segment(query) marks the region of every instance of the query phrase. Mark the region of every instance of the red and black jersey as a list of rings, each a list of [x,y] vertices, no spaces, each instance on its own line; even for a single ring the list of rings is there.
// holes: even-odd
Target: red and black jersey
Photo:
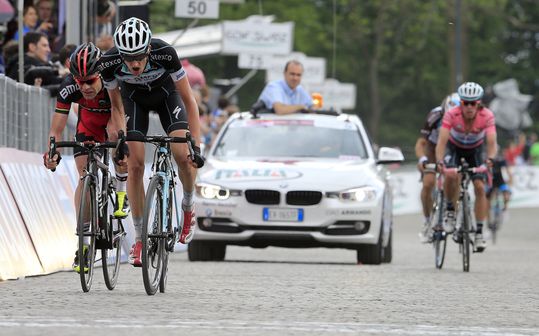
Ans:
[[[60,87],[57,98],[55,112],[68,115],[72,103],[77,103],[79,107],[76,134],[76,138],[80,140],[94,140],[100,142],[107,140],[106,128],[111,116],[111,102],[107,90],[103,87],[93,99],[85,99],[82,94],[79,87],[70,73],[63,81]]]
[[[56,113],[68,114],[72,103],[77,103],[80,107],[79,111],[86,110],[89,112],[98,113],[106,113],[110,114],[111,108],[111,102],[107,91],[104,86],[94,99],[85,99],[82,94],[79,87],[70,73],[63,81],[60,86],[56,104]]]

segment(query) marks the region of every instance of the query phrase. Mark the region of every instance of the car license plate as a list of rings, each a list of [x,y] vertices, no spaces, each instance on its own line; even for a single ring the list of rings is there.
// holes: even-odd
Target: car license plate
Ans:
[[[278,208],[263,208],[263,220],[266,221],[294,222],[302,222],[304,217],[303,209]]]

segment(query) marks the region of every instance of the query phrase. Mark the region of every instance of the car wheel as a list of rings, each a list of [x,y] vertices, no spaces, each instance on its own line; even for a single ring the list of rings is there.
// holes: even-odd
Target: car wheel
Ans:
[[[391,229],[389,236],[389,238],[387,246],[383,248],[383,253],[382,262],[385,263],[391,263],[392,259],[392,231]]]
[[[190,261],[222,261],[225,259],[226,251],[226,245],[224,244],[213,243],[200,241],[192,241],[188,246],[188,257]]]
[[[382,243],[382,225],[381,227],[378,242],[375,244],[364,245],[360,245],[357,249],[357,262],[360,264],[379,265],[382,261],[382,250],[383,252]]]

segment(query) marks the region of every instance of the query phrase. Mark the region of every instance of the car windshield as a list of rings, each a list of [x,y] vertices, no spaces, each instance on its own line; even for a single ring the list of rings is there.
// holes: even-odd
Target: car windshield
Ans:
[[[299,120],[281,119],[265,120],[261,119],[247,120],[237,119],[230,123],[212,153],[218,157],[232,159],[246,157],[300,157],[348,159],[352,160],[368,158],[366,150],[358,129],[354,124],[340,120],[331,120]]]

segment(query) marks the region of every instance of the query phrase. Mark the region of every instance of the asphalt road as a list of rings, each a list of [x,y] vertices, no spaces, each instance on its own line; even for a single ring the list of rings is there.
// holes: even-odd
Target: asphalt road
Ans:
[[[0,283],[0,335],[175,335],[329,335],[350,334],[373,335],[539,335],[539,209],[511,210],[509,220],[503,228],[496,245],[490,245],[483,254],[472,254],[470,273],[462,273],[461,258],[454,243],[449,242],[446,262],[442,270],[435,269],[432,246],[419,244],[417,235],[420,225],[419,216],[402,216],[395,219],[393,263],[379,266],[356,265],[354,251],[333,249],[295,249],[271,248],[258,250],[242,247],[228,247],[226,262],[189,263],[186,253],[176,253],[171,261],[167,293],[147,296],[143,287],[141,270],[123,264],[118,285],[114,292],[106,289],[99,269],[91,291],[87,294],[81,291],[78,277],[73,271]]]

